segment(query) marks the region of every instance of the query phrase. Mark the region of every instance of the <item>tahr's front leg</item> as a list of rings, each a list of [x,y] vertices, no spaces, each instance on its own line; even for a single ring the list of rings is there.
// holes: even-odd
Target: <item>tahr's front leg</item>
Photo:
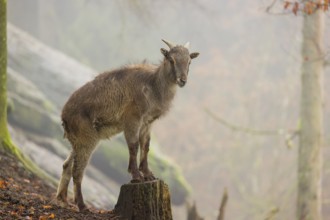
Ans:
[[[139,140],[138,136],[140,127],[138,123],[131,123],[130,125],[125,128],[124,132],[126,140],[129,150],[129,159],[128,172],[132,174],[132,178],[131,182],[142,182],[143,180],[143,176],[138,169],[137,162],[137,156],[139,144]]]
[[[146,128],[141,129],[140,138],[139,137],[140,147],[140,151],[141,149],[140,156],[140,161],[139,170],[143,173],[144,177],[144,180],[149,181],[154,180],[155,178],[153,174],[150,170],[148,166],[148,155],[150,143],[150,134],[149,127],[144,127]]]
[[[129,159],[128,172],[130,172],[132,176],[132,178],[131,182],[141,182],[143,181],[143,177],[139,170],[138,171],[137,163],[137,159],[138,145],[139,147],[138,142],[134,143],[128,143],[129,151]]]

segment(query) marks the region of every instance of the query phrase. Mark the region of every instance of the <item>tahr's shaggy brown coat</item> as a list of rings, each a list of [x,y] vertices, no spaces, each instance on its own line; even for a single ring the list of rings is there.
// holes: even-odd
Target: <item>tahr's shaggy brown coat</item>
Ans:
[[[148,160],[147,155],[149,150],[150,136],[150,129],[152,122],[166,113],[169,109],[176,92],[177,85],[182,87],[186,84],[190,61],[198,56],[199,53],[189,53],[188,48],[188,43],[184,46],[179,45],[175,46],[164,40],[171,50],[161,49],[164,59],[162,63],[158,66],[147,64],[141,64],[128,66],[98,75],[94,80],[90,81],[73,93],[65,105],[62,112],[62,121],[65,132],[65,136],[70,142],[72,146],[72,151],[64,163],[62,176],[57,191],[57,200],[63,205],[67,205],[67,193],[68,187],[71,177],[73,177],[74,187],[74,200],[80,211],[86,209],[81,190],[81,184],[85,167],[87,166],[89,159],[99,140],[109,138],[118,133],[123,131],[126,139],[129,150],[129,163],[128,170],[132,176],[132,182],[146,181],[156,179],[148,167]],[[140,157],[140,163],[138,168],[137,161],[138,146],[141,150]]]

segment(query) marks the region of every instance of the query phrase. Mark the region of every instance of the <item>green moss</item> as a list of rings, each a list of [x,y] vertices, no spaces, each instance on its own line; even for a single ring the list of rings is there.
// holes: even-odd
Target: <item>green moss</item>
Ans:
[[[60,138],[63,134],[62,128],[61,128],[59,119],[50,113],[45,110],[41,107],[38,108],[32,104],[24,100],[17,96],[12,96],[11,98],[14,104],[15,108],[13,112],[8,117],[11,122],[20,126],[21,128],[38,133],[39,134],[51,137],[55,137]]]

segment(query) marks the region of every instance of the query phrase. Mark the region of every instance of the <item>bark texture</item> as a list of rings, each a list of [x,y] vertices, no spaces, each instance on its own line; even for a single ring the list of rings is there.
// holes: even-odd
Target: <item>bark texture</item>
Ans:
[[[320,10],[311,15],[305,15],[303,21],[302,64],[302,68],[301,109],[300,115],[301,121],[301,125],[299,145],[298,166],[298,187],[297,210],[297,219],[302,220],[321,220],[321,180],[322,156],[323,110],[323,90],[322,81],[324,60],[323,45],[324,23],[324,12]]]
[[[0,0],[0,147],[2,146],[6,146],[8,141],[9,141],[9,135],[7,127],[7,100],[6,89],[7,75],[6,71],[7,65],[7,50],[6,23],[7,25],[6,18],[6,0]]]
[[[126,184],[121,187],[120,194],[116,205],[114,211],[116,215],[120,216],[120,219],[137,220],[143,219],[144,220],[171,220],[172,218],[170,196],[169,189],[167,185],[161,180],[156,180],[142,183],[136,183]]]

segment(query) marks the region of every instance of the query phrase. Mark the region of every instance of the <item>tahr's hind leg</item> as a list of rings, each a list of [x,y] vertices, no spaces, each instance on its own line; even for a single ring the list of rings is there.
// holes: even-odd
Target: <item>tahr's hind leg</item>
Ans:
[[[65,161],[63,165],[63,169],[62,174],[57,191],[56,198],[58,202],[59,202],[61,206],[68,206],[67,199],[68,186],[71,179],[72,173],[73,156],[73,152],[71,152]]]
[[[150,127],[148,126],[146,126],[141,129],[140,134],[139,140],[140,144],[140,161],[139,170],[143,173],[144,177],[144,180],[149,181],[154,180],[155,178],[153,174],[150,170],[148,166],[148,156],[150,141]]]
[[[80,212],[81,211],[88,210],[84,202],[82,193],[81,189],[81,185],[83,177],[84,171],[89,161],[89,159],[95,147],[96,146],[79,146],[76,150],[74,154],[73,161],[72,174],[74,186],[74,201],[77,205]]]

